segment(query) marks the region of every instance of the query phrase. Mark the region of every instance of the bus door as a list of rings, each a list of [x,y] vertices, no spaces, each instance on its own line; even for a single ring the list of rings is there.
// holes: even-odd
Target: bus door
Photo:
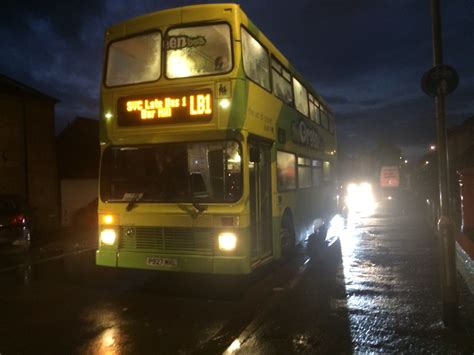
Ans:
[[[250,195],[251,247],[251,254],[252,260],[255,260],[272,255],[272,209],[271,168],[271,144],[253,139],[249,141],[249,173]]]

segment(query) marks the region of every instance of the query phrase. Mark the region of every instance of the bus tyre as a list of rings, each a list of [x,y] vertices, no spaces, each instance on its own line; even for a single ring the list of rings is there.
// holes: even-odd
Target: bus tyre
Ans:
[[[289,218],[283,218],[280,231],[281,249],[281,255],[283,259],[288,259],[295,251],[295,235],[293,225]]]

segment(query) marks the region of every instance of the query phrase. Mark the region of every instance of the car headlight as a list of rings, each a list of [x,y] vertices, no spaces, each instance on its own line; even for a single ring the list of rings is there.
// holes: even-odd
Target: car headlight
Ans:
[[[219,234],[218,238],[218,242],[219,250],[224,251],[231,251],[235,250],[237,243],[237,237],[235,233],[231,232],[223,232]]]
[[[372,213],[376,207],[376,202],[372,190],[371,184],[367,182],[365,182],[358,184],[352,183],[348,185],[347,190],[346,203],[349,210],[356,211],[364,213]]]
[[[105,229],[101,231],[100,237],[101,243],[108,245],[112,245],[115,243],[116,237],[116,231],[113,229]]]

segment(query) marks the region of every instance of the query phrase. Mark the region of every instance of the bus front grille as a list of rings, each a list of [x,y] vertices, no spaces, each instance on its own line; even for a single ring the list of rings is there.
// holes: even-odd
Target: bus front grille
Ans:
[[[196,228],[156,227],[122,227],[120,237],[119,248],[126,250],[148,250],[163,253],[186,253],[211,255],[213,252],[213,230],[210,228]]]

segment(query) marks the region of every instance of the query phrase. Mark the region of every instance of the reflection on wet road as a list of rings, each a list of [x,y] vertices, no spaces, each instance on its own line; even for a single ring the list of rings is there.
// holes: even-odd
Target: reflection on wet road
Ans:
[[[438,268],[438,245],[433,233],[424,222],[424,216],[414,209],[406,209],[406,213],[399,213],[361,217],[349,214],[345,228],[341,235],[342,260],[345,280],[353,350],[363,352],[416,352],[429,353],[462,351],[473,352],[474,348],[472,324],[466,328],[451,333],[444,328],[440,320],[440,294]]]
[[[325,246],[310,238],[292,260],[267,267],[247,279],[100,268],[95,266],[93,251],[52,258],[46,262],[32,262],[25,259],[22,267],[0,273],[0,354],[33,353],[124,354],[146,353],[257,354],[383,352],[472,352],[473,326],[451,334],[443,328],[440,317],[436,243],[431,232],[415,213],[359,217],[350,215],[347,219],[335,219],[328,232]]]

